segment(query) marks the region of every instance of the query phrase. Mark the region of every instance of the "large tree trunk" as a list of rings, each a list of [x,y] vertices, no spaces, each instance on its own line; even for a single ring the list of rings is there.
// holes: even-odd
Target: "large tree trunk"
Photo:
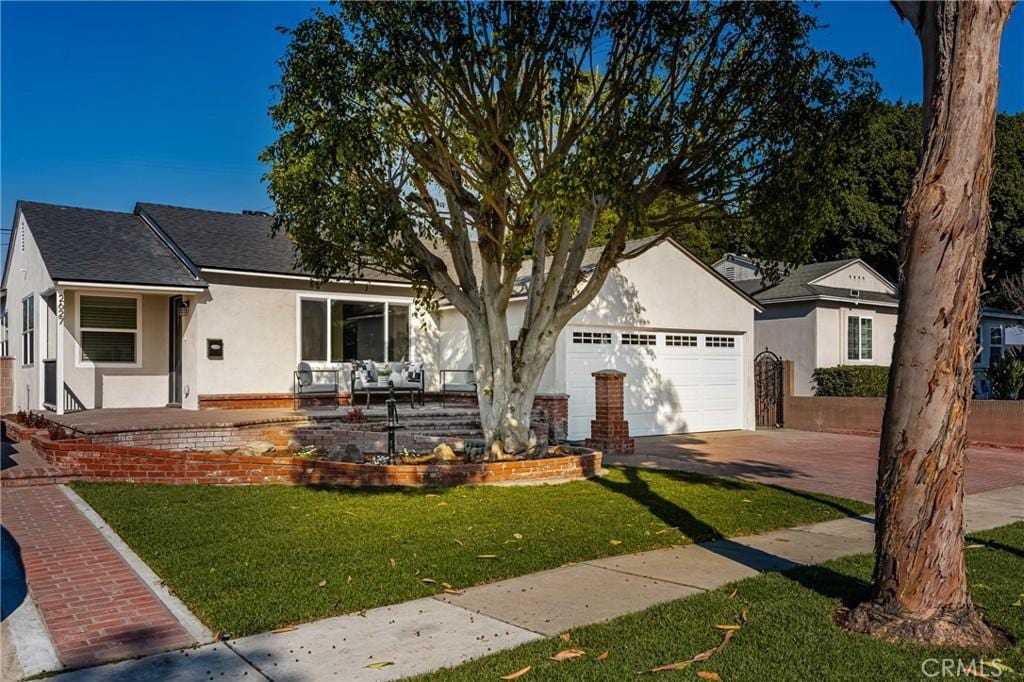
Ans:
[[[990,649],[1006,643],[1005,636],[986,625],[974,609],[968,589],[963,552],[964,465],[981,282],[981,266],[987,242],[989,194],[997,97],[1000,36],[1013,3],[993,2],[896,2],[897,10],[914,26],[922,45],[925,80],[925,133],[920,165],[903,212],[902,292],[880,451],[876,499],[876,561],[873,598],[844,615],[843,622],[852,629],[890,640],[909,640],[936,645]]]

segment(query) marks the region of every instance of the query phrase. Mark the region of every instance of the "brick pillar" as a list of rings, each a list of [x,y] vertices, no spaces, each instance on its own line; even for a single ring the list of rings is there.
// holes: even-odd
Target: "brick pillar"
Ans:
[[[595,418],[591,423],[591,437],[584,442],[588,447],[611,453],[630,454],[634,453],[634,440],[630,438],[628,422],[624,418],[624,383],[625,373],[614,370],[601,370],[592,374],[595,380],[596,412]]]
[[[13,372],[14,364],[14,357],[0,357],[0,415],[6,415],[13,412],[14,382]]]

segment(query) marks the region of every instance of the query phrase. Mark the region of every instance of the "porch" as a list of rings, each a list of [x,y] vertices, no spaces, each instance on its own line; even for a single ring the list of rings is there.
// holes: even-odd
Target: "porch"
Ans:
[[[38,392],[32,406],[58,416],[101,408],[116,408],[134,406],[181,406],[184,388],[182,344],[197,290],[185,288],[143,287],[90,284],[68,286],[58,282],[54,288],[42,294],[31,341],[38,364]]]

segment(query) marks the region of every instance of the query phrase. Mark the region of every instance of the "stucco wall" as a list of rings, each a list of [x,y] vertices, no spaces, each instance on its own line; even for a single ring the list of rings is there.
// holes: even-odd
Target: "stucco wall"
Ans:
[[[42,355],[39,351],[41,340],[46,338],[43,324],[46,314],[46,307],[40,294],[52,288],[53,283],[47,272],[25,217],[19,213],[11,237],[11,259],[7,276],[7,298],[10,353],[16,358],[13,366],[14,388],[14,410],[39,409],[42,403]],[[22,350],[22,299],[29,294],[35,295],[35,307],[36,351],[33,364],[26,367]]]
[[[411,304],[414,291],[405,287],[332,284],[317,288],[304,281],[278,278],[203,274],[209,285],[208,292],[197,299],[194,327],[189,330],[190,342],[189,350],[195,362],[195,394],[290,393],[293,389],[293,376],[298,360],[298,314],[300,293],[314,296],[334,294]],[[224,358],[219,360],[207,358],[206,339],[221,339],[224,345]],[[415,349],[423,320],[413,311],[411,348]],[[424,333],[424,345],[432,343],[429,334]]]
[[[897,318],[896,308],[877,307],[867,304],[852,306],[829,302],[819,302],[816,319],[817,329],[816,367],[829,367],[843,364],[888,366],[891,362]],[[873,321],[872,326],[872,341],[873,351],[871,360],[850,360],[847,356],[848,344],[847,321],[850,316],[870,317]]]
[[[670,244],[662,244],[635,259],[623,262],[613,271],[595,299],[571,321],[570,326],[583,325],[590,327],[644,327],[661,330],[708,331],[742,335],[744,352],[744,408],[746,428],[754,428],[754,398],[752,366],[753,358],[754,308],[746,298]],[[470,367],[473,361],[465,322],[456,311],[446,310],[440,316],[440,340],[438,351],[442,366],[456,368]],[[555,352],[545,371],[540,388],[541,393],[565,393],[566,332],[562,331]],[[523,303],[512,303],[509,309],[510,332],[514,338],[518,331],[525,307]]]
[[[90,367],[80,359],[80,334],[78,328],[78,294],[83,293],[108,296],[115,292],[100,290],[65,289],[64,383],[87,408],[153,407],[166,405],[169,401],[168,380],[169,296],[164,294],[141,294],[141,330],[138,351],[141,367]]]
[[[794,372],[794,390],[797,395],[813,395],[812,376],[817,360],[817,343],[816,339],[817,317],[817,308],[813,303],[800,302],[768,306],[763,313],[757,314],[755,324],[755,351],[759,352],[767,348],[782,358],[793,362]]]

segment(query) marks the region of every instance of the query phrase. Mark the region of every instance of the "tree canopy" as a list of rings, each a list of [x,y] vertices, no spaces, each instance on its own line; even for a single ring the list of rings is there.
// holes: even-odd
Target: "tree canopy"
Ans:
[[[277,102],[270,111],[280,136],[261,157],[272,165],[267,177],[276,208],[275,224],[296,243],[303,266],[323,278],[359,277],[366,267],[406,277],[427,296],[441,294],[467,318],[472,339],[485,434],[491,434],[490,410],[520,422],[564,324],[591,301],[618,260],[626,256],[627,238],[738,220],[761,184],[778,174],[790,151],[810,153],[853,99],[869,88],[862,60],[850,61],[812,48],[807,39],[816,22],[793,3],[396,3],[345,3],[314,15],[290,31]],[[806,248],[805,222],[779,221],[769,245],[780,252]],[[508,301],[525,285],[526,304],[514,351],[507,326]],[[583,262],[597,225],[606,233],[599,257]],[[788,217],[802,215],[811,203],[798,193],[788,198]]]

